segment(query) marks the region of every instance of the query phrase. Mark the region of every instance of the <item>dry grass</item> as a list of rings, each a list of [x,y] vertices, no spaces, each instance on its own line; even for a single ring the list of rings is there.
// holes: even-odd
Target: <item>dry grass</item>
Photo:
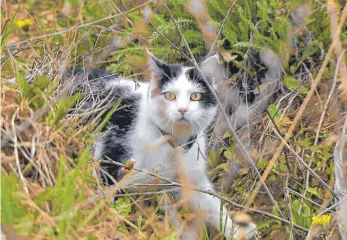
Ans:
[[[128,188],[121,182],[114,187],[104,187],[95,176],[99,169],[99,162],[91,157],[92,144],[98,132],[96,120],[84,125],[87,116],[96,109],[102,108],[95,99],[82,102],[73,114],[66,114],[74,101],[64,96],[74,88],[61,82],[65,68],[79,65],[85,68],[118,66],[125,77],[134,77],[141,82],[147,75],[144,53],[146,48],[152,48],[167,59],[181,60],[186,57],[185,62],[194,63],[194,54],[200,56],[192,46],[180,31],[186,26],[180,22],[180,11],[168,3],[168,7],[155,5],[160,13],[172,20],[172,25],[164,25],[154,17],[151,2],[129,1],[127,6],[109,1],[85,1],[74,4],[51,3],[43,4],[38,1],[24,2],[7,1],[2,4],[1,138],[1,226],[3,239],[164,239],[178,239],[177,229],[171,226],[167,212],[160,204],[165,201],[172,202],[169,192],[174,188],[182,188],[187,195],[203,189],[195,189],[186,182],[183,175],[179,182],[166,182],[167,186],[148,190],[146,185],[137,193],[119,192],[120,188]],[[329,225],[311,225],[311,218],[333,205],[335,176],[334,171],[334,147],[337,140],[342,139],[340,129],[346,117],[344,90],[345,86],[346,54],[344,50],[346,39],[340,39],[341,34],[346,35],[346,5],[341,13],[334,1],[328,1],[331,39],[323,39],[319,54],[326,57],[323,62],[317,57],[308,57],[310,66],[306,66],[307,59],[297,59],[297,70],[294,74],[285,68],[286,75],[293,74],[300,84],[311,91],[302,94],[283,84],[283,93],[274,102],[277,113],[269,112],[256,119],[249,128],[237,132],[241,143],[248,148],[241,150],[236,147],[235,136],[224,132],[224,138],[210,153],[207,160],[210,168],[209,175],[221,193],[214,194],[235,209],[243,209],[255,219],[260,230],[256,239],[293,239],[304,238],[309,230],[308,240],[319,233],[330,239],[339,239],[336,224],[337,215],[335,207],[329,211],[333,217]],[[189,10],[195,17],[206,39],[204,52],[209,53],[221,46],[219,37],[227,35],[221,30],[228,25],[226,16],[219,27],[210,28],[211,20],[204,7],[197,1],[191,1]],[[42,75],[46,76],[50,83],[45,87],[23,87],[18,80],[25,76],[28,82],[34,86],[37,78]],[[193,223],[198,213],[183,210],[177,214],[184,226]],[[298,38],[313,30],[306,27],[294,27],[288,35]],[[288,42],[283,42],[279,51],[282,58],[286,59],[296,51],[287,46]],[[245,61],[239,61],[237,67],[244,70],[242,77],[253,71]],[[231,1],[225,16],[233,15],[239,1]],[[150,38],[154,31],[162,38],[159,44]],[[226,59],[232,59],[231,53],[221,49]],[[113,205],[108,199],[118,194],[119,198]],[[220,239],[219,234],[212,234],[205,239]],[[261,187],[260,173],[268,191]],[[185,205],[180,201],[174,205],[179,208]],[[31,24],[20,26],[26,18]],[[161,176],[154,175],[155,179],[165,181]],[[253,168],[246,160],[255,161]],[[249,44],[253,43],[253,37],[251,33]],[[232,85],[235,79],[229,79]]]

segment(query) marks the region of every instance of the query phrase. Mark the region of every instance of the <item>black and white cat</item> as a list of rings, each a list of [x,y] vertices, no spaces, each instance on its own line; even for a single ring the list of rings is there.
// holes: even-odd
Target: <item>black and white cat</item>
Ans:
[[[197,68],[178,65],[166,64],[149,53],[150,61],[151,79],[149,83],[137,83],[133,81],[116,77],[109,77],[110,73],[100,70],[94,70],[88,74],[94,94],[103,91],[104,95],[122,97],[121,106],[112,115],[100,138],[95,145],[95,158],[107,160],[100,165],[110,175],[117,180],[121,178],[120,167],[113,165],[112,161],[123,163],[131,158],[136,160],[134,168],[145,169],[158,175],[178,181],[180,175],[184,175],[190,186],[204,190],[213,191],[213,187],[208,178],[205,159],[206,143],[207,139],[206,132],[213,122],[217,113],[217,102]],[[238,239],[246,234],[247,238],[253,237],[255,230],[255,223],[250,223],[241,231],[239,226],[234,225],[225,206],[220,214],[220,199],[211,195],[199,192],[194,192],[186,200],[196,208],[205,212],[205,222],[217,229],[220,229],[221,215],[225,237],[233,236],[233,239]],[[216,86],[213,77],[213,73],[207,71],[216,71],[219,61],[217,56],[213,56],[201,64],[201,69],[211,85]],[[142,183],[151,179],[135,175],[127,181]],[[177,148],[169,141],[163,141],[166,136],[172,136],[177,142]]]

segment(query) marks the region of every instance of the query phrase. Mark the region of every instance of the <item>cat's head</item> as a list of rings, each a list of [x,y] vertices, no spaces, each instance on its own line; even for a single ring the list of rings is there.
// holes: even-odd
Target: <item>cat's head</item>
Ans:
[[[169,64],[165,63],[149,53],[151,76],[149,99],[149,109],[152,119],[160,128],[173,135],[177,135],[186,136],[199,133],[205,130],[212,123],[217,111],[217,102],[212,92],[204,80],[198,69],[194,67],[187,67],[176,64]],[[201,64],[201,70],[211,86],[215,86],[214,82],[213,71],[217,70],[216,64],[220,64],[217,56],[213,56]]]

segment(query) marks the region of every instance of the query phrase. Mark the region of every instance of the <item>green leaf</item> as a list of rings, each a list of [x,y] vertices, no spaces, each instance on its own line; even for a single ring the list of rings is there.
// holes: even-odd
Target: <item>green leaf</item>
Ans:
[[[310,208],[307,204],[296,199],[296,200],[293,201],[291,205],[293,217],[294,222],[302,226],[307,228],[308,227],[311,225],[311,212]]]
[[[33,82],[32,86],[29,85],[30,90],[32,94],[31,99],[32,100],[31,105],[33,105],[34,109],[36,110],[41,108],[44,104],[46,99],[45,94],[43,91],[44,90],[47,88],[50,82],[47,76],[45,75],[41,75],[43,76],[38,76]]]
[[[293,65],[291,65],[290,68],[290,73],[295,74],[295,72],[297,69],[297,67]]]
[[[226,131],[223,136],[223,140],[224,139],[231,137],[232,135],[230,131]]]
[[[49,84],[50,82],[48,76],[44,75],[40,76],[39,76],[33,81],[33,85],[34,89],[38,89],[42,90],[46,88]]]
[[[278,221],[273,219],[269,219],[269,220],[262,221],[258,223],[257,224],[257,230],[264,229],[269,229],[271,226],[272,225],[278,226]]]
[[[271,104],[270,106],[269,104],[268,110],[270,117],[274,119],[280,115],[280,111],[275,104]]]
[[[322,195],[318,188],[317,187],[313,188],[314,187],[309,187],[307,190],[308,192],[318,197],[322,197]]]
[[[6,43],[9,36],[13,31],[14,27],[14,25],[18,11],[19,11],[20,7],[19,6],[16,8],[16,12],[11,16],[11,20],[7,23],[7,25],[2,26],[2,33],[0,49],[3,50],[3,47],[4,49]]]
[[[34,91],[37,96],[37,98],[36,98],[32,101],[33,107],[34,105],[34,109],[39,109],[44,105],[45,101],[43,97],[39,95],[43,94],[42,92],[38,91]]]
[[[4,176],[4,174],[1,174],[1,222],[5,224],[12,225],[23,222],[26,220],[33,221],[34,214],[28,215],[28,210],[25,204],[17,204],[23,201],[22,196],[18,188],[19,185],[17,176],[11,172],[8,176]]]
[[[303,94],[307,94],[308,90],[304,86],[300,86],[299,88],[300,82],[295,78],[290,76],[286,76],[284,79],[284,83],[288,88],[292,90],[296,90],[298,93]]]
[[[54,187],[49,187],[40,192],[35,200],[35,203],[39,206],[43,208],[45,205],[46,201],[48,201],[54,197],[56,193],[56,188]]]
[[[305,56],[309,56],[313,55],[318,52],[320,51],[320,49],[319,42],[316,40],[314,41],[310,44],[307,45],[304,50],[304,54]]]
[[[269,177],[269,181],[274,182],[276,181],[276,176],[272,175]]]
[[[280,228],[282,226],[282,222],[281,221],[277,221],[276,219],[275,223],[277,223],[272,227],[275,229]],[[272,207],[272,211],[273,215],[281,217],[280,216],[280,215],[278,211],[275,207]]]
[[[12,194],[16,191],[16,183],[17,185],[16,179],[14,174],[10,174],[8,178],[5,178],[3,174],[1,174],[1,222],[4,223],[11,225],[13,224],[15,216],[14,217],[15,213],[13,211],[13,200],[14,200],[11,195]]]
[[[226,151],[224,151],[224,155],[229,161],[231,159],[232,153],[228,150]]]
[[[224,149],[222,146],[221,148],[209,152],[208,163],[210,166],[215,167],[218,165],[219,158],[221,153],[222,153]]]
[[[33,96],[34,95],[30,85],[26,79],[24,73],[17,72],[16,77],[16,81],[17,81],[21,96],[24,98],[31,99]]]
[[[284,83],[288,88],[293,90],[297,88],[299,86],[300,82],[295,78],[290,76],[286,76],[284,79]]]
[[[262,170],[265,169],[269,162],[269,161],[265,159],[261,159],[257,164],[257,167]]]
[[[300,86],[297,90],[298,93],[301,94],[307,94],[308,93],[308,89],[306,87]]]
[[[118,198],[113,204],[114,207],[118,212],[121,216],[128,216],[131,210],[131,202],[129,197],[120,197],[122,198]]]
[[[56,109],[50,113],[50,114],[48,117],[48,123],[51,125],[56,125],[61,119],[65,117],[66,114],[69,110],[75,103],[76,101],[80,100],[83,96],[83,94],[79,93],[76,94],[70,97],[66,96],[63,96],[58,103]]]

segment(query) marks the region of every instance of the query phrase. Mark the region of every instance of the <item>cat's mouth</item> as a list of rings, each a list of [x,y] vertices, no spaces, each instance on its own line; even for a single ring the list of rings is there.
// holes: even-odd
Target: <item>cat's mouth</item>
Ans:
[[[192,131],[192,127],[190,121],[189,122],[186,118],[182,118],[178,120],[177,120],[174,125],[173,130],[173,135],[180,137],[183,137],[191,135]]]
[[[189,120],[183,117],[181,117],[181,118],[176,121],[180,123],[185,123],[190,124],[190,121],[187,121]]]

